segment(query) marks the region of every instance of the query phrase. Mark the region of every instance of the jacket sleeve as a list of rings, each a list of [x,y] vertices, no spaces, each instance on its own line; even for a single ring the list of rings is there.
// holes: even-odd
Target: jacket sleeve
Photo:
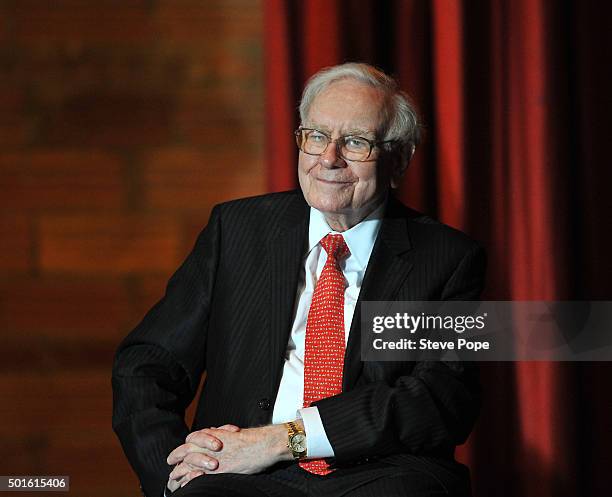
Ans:
[[[188,432],[184,419],[185,410],[195,396],[205,364],[205,358],[209,312],[217,265],[221,235],[219,209],[214,208],[208,225],[199,236],[191,253],[168,282],[165,295],[146,315],[142,321],[121,343],[116,353],[112,375],[113,397],[113,427],[120,440],[127,457],[140,480],[144,494],[150,497],[163,495],[171,468],[166,463],[167,455],[183,442]]]
[[[379,457],[397,453],[430,454],[451,452],[455,446],[464,442],[470,433],[478,413],[480,400],[477,372],[475,365],[470,363],[430,361],[416,363],[413,369],[405,375],[400,375],[392,382],[380,381],[362,384],[352,390],[316,402],[324,427],[334,451],[338,463],[350,462],[369,457]],[[441,296],[441,300],[477,300],[483,288],[485,267],[485,252],[478,246],[474,246],[461,260],[446,284]]]

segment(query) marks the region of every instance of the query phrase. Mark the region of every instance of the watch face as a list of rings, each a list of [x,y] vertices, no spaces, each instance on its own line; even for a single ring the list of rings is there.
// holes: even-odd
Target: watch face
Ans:
[[[304,434],[299,433],[295,435],[294,435],[291,440],[291,446],[292,450],[299,453],[307,451],[306,450],[306,438]]]

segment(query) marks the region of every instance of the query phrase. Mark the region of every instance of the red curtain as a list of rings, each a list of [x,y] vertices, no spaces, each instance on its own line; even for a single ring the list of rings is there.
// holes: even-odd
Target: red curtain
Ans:
[[[345,61],[365,61],[395,75],[417,104],[426,124],[425,140],[410,167],[400,195],[405,202],[469,233],[485,245],[489,255],[488,286],[484,298],[491,300],[612,300],[608,281],[612,273],[610,259],[610,164],[608,158],[611,82],[605,71],[610,52],[608,20],[612,9],[606,3],[529,0],[404,0],[381,2],[370,0],[267,0],[265,6],[268,162],[269,189],[282,190],[296,187],[296,152],[291,131],[298,125],[296,109],[305,79],[319,68]],[[525,362],[482,365],[485,401],[477,428],[457,457],[471,466],[475,496],[607,496],[612,410],[609,363],[563,363]]]

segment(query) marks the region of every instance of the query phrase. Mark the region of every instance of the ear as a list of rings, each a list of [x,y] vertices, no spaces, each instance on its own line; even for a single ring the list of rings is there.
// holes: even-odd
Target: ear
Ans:
[[[402,157],[400,153],[394,158],[392,166],[391,171],[390,185],[393,190],[399,187],[402,179],[410,163],[415,151],[415,146],[413,145],[411,149],[408,157]]]

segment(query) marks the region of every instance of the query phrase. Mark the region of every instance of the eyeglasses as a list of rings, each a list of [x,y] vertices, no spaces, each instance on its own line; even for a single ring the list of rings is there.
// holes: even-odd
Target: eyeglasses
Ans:
[[[353,161],[364,162],[375,159],[370,159],[373,149],[381,144],[394,142],[393,140],[385,141],[376,141],[355,135],[348,135],[339,137],[334,140],[328,134],[316,129],[299,127],[295,132],[296,140],[298,148],[303,152],[310,155],[319,155],[323,154],[331,142],[335,142],[337,155],[346,160]]]

